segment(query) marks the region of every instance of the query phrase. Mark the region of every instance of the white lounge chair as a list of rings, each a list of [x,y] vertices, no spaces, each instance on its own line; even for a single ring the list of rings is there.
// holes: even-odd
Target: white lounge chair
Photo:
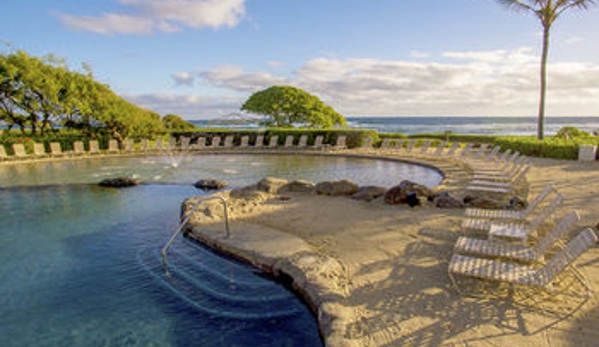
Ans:
[[[196,141],[194,148],[198,150],[202,150],[206,148],[206,138],[204,137],[199,137]]]
[[[97,154],[97,155],[101,154],[101,153],[98,140],[90,140],[89,143],[89,154]]]
[[[388,138],[384,138],[382,141],[380,149],[388,149],[393,147],[392,144],[392,139]]]
[[[276,135],[272,136],[271,136],[269,140],[268,148],[277,148],[278,146],[278,136]]]
[[[473,143],[467,143],[461,151],[460,150],[459,157],[463,159],[468,155],[471,154],[473,146]]]
[[[433,153],[433,155],[438,157],[442,155],[443,151],[444,151],[447,144],[447,142],[446,141],[442,141],[438,146],[436,149]]]
[[[305,148],[307,147],[308,137],[307,135],[301,135],[299,139],[299,141],[297,147],[300,148]]]
[[[84,145],[82,141],[75,141],[73,144],[73,151],[74,155],[82,156],[86,154],[85,151]]]
[[[108,143],[108,153],[118,153],[119,151],[119,146],[117,140],[113,139],[110,139]]]
[[[369,136],[365,138],[362,144],[361,148],[366,149],[371,149],[372,147],[373,142],[373,138]]]
[[[9,157],[4,146],[5,145],[0,145],[0,161],[3,161],[9,159]]]
[[[219,148],[221,144],[221,137],[219,136],[213,136],[211,139],[211,143],[210,148]]]
[[[573,229],[574,225],[581,219],[579,215],[575,210],[565,216],[554,228],[531,247],[506,242],[463,236],[459,237],[454,247],[455,253],[492,257],[498,257],[531,262],[536,260],[546,253],[555,243]]]
[[[552,191],[558,192],[552,184],[549,184],[531,201],[525,209],[521,210],[509,210],[493,209],[471,208],[467,208],[465,211],[465,216],[473,218],[477,218],[473,222],[465,221],[465,223],[474,223],[478,222],[480,218],[487,219],[499,219],[519,221],[525,220],[541,203]]]
[[[50,152],[53,157],[59,157],[64,155],[62,151],[62,148],[59,142],[51,142],[50,145]]]
[[[249,145],[249,136],[247,135],[243,135],[245,136],[242,136],[240,141],[239,148],[247,148]]]
[[[262,148],[264,144],[264,135],[258,135],[255,142],[254,147],[255,148]]]
[[[591,228],[587,228],[570,240],[564,248],[558,252],[547,262],[543,266],[526,265],[500,260],[474,257],[460,254],[454,254],[448,268],[449,276],[457,291],[464,292],[458,283],[457,276],[502,282],[513,286],[517,285],[550,290],[550,284],[566,269],[574,265],[574,261],[587,250],[594,246],[598,239],[594,232]],[[577,276],[586,288],[588,296],[591,290],[589,285],[578,273]]]
[[[399,150],[401,150],[403,147],[405,140],[403,139],[397,139],[395,143],[395,148]]]
[[[346,141],[346,136],[344,135],[342,135],[337,137],[336,143],[333,147],[333,149],[337,149],[337,150],[341,149],[345,149],[347,148]]]
[[[33,149],[33,154],[36,158],[40,158],[48,156],[47,155],[44,144],[39,142],[34,142]]]
[[[294,147],[294,136],[292,135],[288,135],[285,140],[284,146],[285,148],[289,148]]]
[[[454,142],[447,153],[443,154],[443,156],[448,157],[453,157],[458,149],[460,148],[460,143],[458,142]]]
[[[182,151],[186,151],[190,149],[190,144],[191,140],[190,137],[185,136],[181,136],[180,139],[180,146],[179,146]]]
[[[22,143],[16,143],[12,145],[14,156],[16,158],[20,159],[24,159],[28,157],[28,155],[24,146]]]
[[[224,148],[232,148],[233,144],[234,136],[232,135],[227,135],[224,140],[223,147]]]
[[[125,139],[124,144],[124,151],[127,152],[133,152],[135,148],[135,141],[132,139]]]
[[[536,215],[530,222],[525,220],[510,221],[479,219],[472,218],[464,220],[462,224],[462,228],[484,232],[488,234],[490,238],[505,238],[519,241],[524,244],[529,235],[534,231],[563,203],[564,197],[558,193],[555,198]]]
[[[317,135],[315,139],[314,143],[312,147],[314,149],[322,149],[323,147],[324,136],[322,135]]]
[[[498,167],[488,168],[478,168],[474,171],[474,175],[506,175],[517,166],[523,164],[526,158],[527,157],[520,157],[520,153],[517,151],[513,153],[504,161],[502,165]]]
[[[429,149],[432,142],[431,140],[425,140],[420,149],[419,154],[423,155],[427,154]]]

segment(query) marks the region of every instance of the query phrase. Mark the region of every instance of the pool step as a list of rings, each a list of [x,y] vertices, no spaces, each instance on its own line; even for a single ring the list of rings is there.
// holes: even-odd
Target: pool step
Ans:
[[[239,264],[232,263],[229,276],[225,267],[214,268],[209,265],[221,264],[223,259],[210,259],[220,257],[214,254],[202,255],[200,262],[197,257],[190,257],[185,249],[179,251],[179,247],[173,247],[169,253],[169,277],[165,276],[161,255],[158,249],[142,249],[137,253],[138,261],[142,267],[159,283],[195,309],[217,316],[238,319],[266,319],[280,317],[292,316],[300,313],[302,309],[301,304],[290,292],[280,285],[270,280],[262,278],[247,268],[242,272]]]

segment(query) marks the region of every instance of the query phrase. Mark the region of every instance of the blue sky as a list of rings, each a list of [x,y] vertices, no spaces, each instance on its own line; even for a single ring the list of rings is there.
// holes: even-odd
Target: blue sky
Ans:
[[[96,78],[130,101],[163,114],[174,113],[189,119],[215,118],[235,112],[252,93],[272,85],[293,85],[315,94],[346,116],[536,116],[538,94],[538,70],[541,39],[539,21],[530,14],[509,11],[492,0],[120,0],[85,1],[79,0],[3,0],[4,17],[0,24],[0,42],[41,57],[50,53],[66,58],[71,69],[80,69],[82,63],[90,63]],[[549,72],[548,116],[599,116],[599,6],[586,11],[571,10],[558,19],[552,31]]]

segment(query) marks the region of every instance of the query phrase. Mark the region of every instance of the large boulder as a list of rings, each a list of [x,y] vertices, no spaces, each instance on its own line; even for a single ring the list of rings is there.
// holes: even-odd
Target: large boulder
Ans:
[[[391,188],[385,193],[384,198],[385,203],[393,205],[402,204],[407,203],[409,198],[411,206],[415,206],[415,202],[414,197],[418,199],[424,199],[431,195],[432,195],[432,191],[427,187],[417,183],[407,180],[403,180],[400,184],[396,186]]]
[[[219,190],[224,188],[227,187],[227,182],[222,180],[214,179],[202,179],[198,181],[193,185],[197,188],[204,190]]]
[[[380,197],[384,195],[386,191],[386,188],[377,186],[367,186],[363,187],[359,187],[356,193],[352,195],[352,198],[356,200],[369,202]]]
[[[445,191],[441,192],[428,196],[428,200],[433,203],[435,207],[440,208],[464,208],[464,202],[452,196],[450,192]]]
[[[352,195],[356,193],[358,189],[358,185],[350,180],[336,180],[332,181],[328,181],[320,182],[316,185],[315,189],[316,193],[320,195],[339,196],[348,196]]]
[[[279,178],[270,177],[266,177],[257,183],[257,189],[264,192],[272,194],[276,194],[279,190],[282,187],[288,183],[288,180]]]
[[[278,191],[280,193],[288,192],[311,193],[315,188],[315,184],[312,182],[304,180],[294,180],[282,186]]]
[[[257,185],[251,185],[241,188],[237,188],[230,191],[230,197],[235,199],[239,199],[256,202],[262,202],[268,199],[271,196],[267,193],[258,189]]]
[[[463,198],[464,206],[474,208],[493,209],[501,209],[503,205],[500,201],[488,197],[468,195]]]
[[[99,181],[99,185],[103,187],[118,188],[123,188],[127,187],[136,186],[140,184],[140,183],[137,179],[129,177],[118,177],[116,178],[111,178],[105,179],[100,182]]]

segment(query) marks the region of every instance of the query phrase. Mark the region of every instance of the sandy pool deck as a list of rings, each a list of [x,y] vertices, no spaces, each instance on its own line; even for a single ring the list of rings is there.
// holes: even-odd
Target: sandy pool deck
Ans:
[[[477,298],[461,295],[451,284],[447,271],[455,241],[461,233],[460,224],[463,218],[464,209],[440,209],[427,206],[414,208],[387,205],[380,199],[370,202],[356,201],[348,198],[286,193],[284,200],[278,196],[270,196],[259,202],[231,203],[231,237],[225,238],[220,223],[207,224],[198,221],[190,223],[193,236],[214,247],[233,254],[277,274],[283,273],[293,279],[293,285],[306,299],[317,315],[323,338],[327,347],[354,346],[384,347],[393,346],[520,346],[567,347],[597,346],[599,342],[599,305],[595,294],[587,300],[565,296],[534,295],[538,302],[528,301],[518,289],[511,297],[507,291],[491,297]],[[567,198],[555,216],[559,217],[576,208],[583,217],[576,230],[599,223],[599,164],[546,159],[532,159],[533,166],[527,176],[529,195],[534,196],[547,184],[552,183]],[[576,262],[594,289],[599,287],[599,249],[593,248]],[[443,185],[458,186],[467,183],[467,170],[457,164],[441,161],[429,163],[448,173],[448,181]]]

